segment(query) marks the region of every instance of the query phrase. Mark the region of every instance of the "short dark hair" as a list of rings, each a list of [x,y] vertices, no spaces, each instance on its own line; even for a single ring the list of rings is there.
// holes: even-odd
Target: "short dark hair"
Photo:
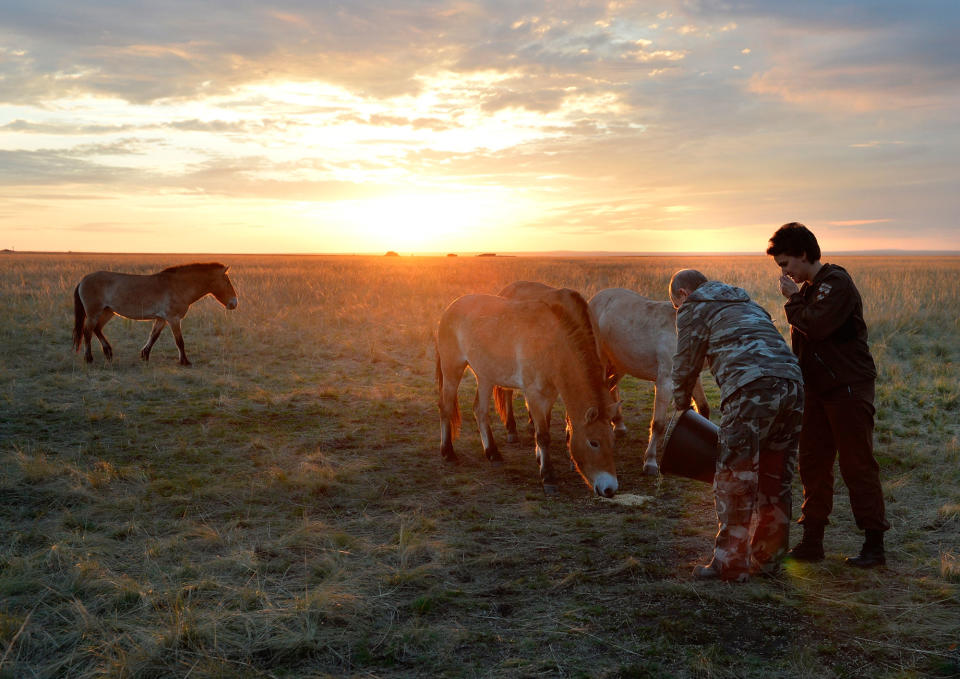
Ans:
[[[674,272],[669,285],[669,289],[671,296],[675,296],[681,288],[693,291],[700,287],[703,283],[707,282],[707,278],[699,271],[692,269],[685,269]]]
[[[775,256],[783,254],[795,257],[806,255],[807,261],[811,263],[818,261],[821,257],[821,251],[815,235],[804,225],[798,222],[793,222],[782,225],[770,239],[766,254]]]

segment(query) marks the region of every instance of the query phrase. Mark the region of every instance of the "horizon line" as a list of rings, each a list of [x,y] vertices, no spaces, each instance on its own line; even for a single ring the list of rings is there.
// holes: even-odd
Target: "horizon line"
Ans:
[[[156,255],[173,255],[184,256],[205,255],[228,256],[284,256],[289,257],[347,256],[448,257],[569,257],[621,257],[730,256],[768,256],[765,252],[747,251],[644,251],[574,250],[517,251],[421,251],[399,252],[394,250],[382,251],[249,252],[224,252],[218,253],[197,251],[187,252],[160,251],[36,250],[17,250],[13,248],[0,249],[0,254],[9,255]],[[924,256],[960,256],[960,250],[906,249],[883,248],[859,250],[839,250],[823,254],[833,256],[870,256],[893,255]]]

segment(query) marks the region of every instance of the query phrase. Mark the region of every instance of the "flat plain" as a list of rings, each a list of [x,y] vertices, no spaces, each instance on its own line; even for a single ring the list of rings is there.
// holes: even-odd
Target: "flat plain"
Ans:
[[[628,433],[616,441],[620,492],[653,497],[646,505],[616,504],[594,498],[576,474],[560,464],[560,492],[546,497],[540,488],[529,434],[513,445],[495,428],[506,464],[494,469],[484,460],[470,411],[475,383],[466,376],[460,391],[465,418],[455,468],[441,463],[432,335],[443,307],[463,293],[492,293],[518,279],[576,288],[588,298],[603,287],[626,287],[662,300],[671,272],[687,266],[746,289],[786,332],[774,265],[768,257],[454,257],[97,255],[6,253],[0,264],[0,677],[960,677],[960,306],[958,257],[825,257],[848,268],[860,287],[879,371],[876,441],[890,522],[887,568],[858,572],[842,562],[861,545],[840,479],[824,563],[788,566],[780,576],[739,585],[693,582],[690,571],[709,554],[716,523],[709,486],[685,479],[643,476],[642,463],[653,396],[652,385],[628,378],[622,384]],[[116,356],[108,363],[96,345],[90,366],[71,347],[73,288],[84,274],[101,269],[147,274],[172,264],[215,260],[228,264],[241,304],[228,312],[209,297],[195,304],[183,325],[192,368],[181,367],[168,329],[145,364],[137,358],[150,324],[115,318],[106,328]],[[558,403],[553,441],[562,442],[562,406]],[[715,419],[719,416],[715,384],[706,379]]]

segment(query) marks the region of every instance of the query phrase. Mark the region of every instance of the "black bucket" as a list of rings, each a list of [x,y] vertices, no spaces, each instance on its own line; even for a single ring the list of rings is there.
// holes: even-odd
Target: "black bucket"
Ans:
[[[713,484],[719,450],[719,427],[692,409],[688,409],[674,414],[667,426],[661,442],[660,468],[662,473],[693,479]]]

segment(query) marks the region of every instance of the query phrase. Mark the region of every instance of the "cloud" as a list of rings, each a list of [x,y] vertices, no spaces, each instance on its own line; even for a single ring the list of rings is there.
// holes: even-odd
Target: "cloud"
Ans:
[[[162,226],[158,224],[149,225],[145,225],[141,223],[135,226],[129,224],[125,222],[85,222],[79,224],[71,225],[63,228],[64,231],[72,231],[86,233],[90,232],[112,234],[136,234],[141,235],[147,233],[156,233],[162,231]]]
[[[492,70],[528,77],[523,89],[493,93],[487,106],[519,104],[539,112],[560,105],[559,89],[600,85],[615,91],[628,87],[642,88],[649,73],[668,74],[686,61],[690,70],[719,64],[715,47],[752,35],[757,44],[738,44],[729,51],[729,67],[749,49],[757,68],[749,71],[748,92],[799,105],[841,105],[854,112],[910,105],[917,97],[934,104],[958,89],[960,49],[950,26],[959,9],[951,2],[890,3],[814,2],[799,7],[792,2],[668,2],[660,18],[634,6],[602,2],[440,2],[416,5],[362,0],[330,7],[289,0],[264,7],[206,0],[186,8],[137,0],[117,5],[44,0],[6,10],[0,20],[0,44],[7,45],[0,64],[5,102],[26,104],[83,94],[114,97],[138,103],[181,98],[194,99],[232,92],[246,85],[280,79],[329,82],[378,99],[420,92],[423,76],[444,68],[465,72]],[[546,75],[555,79],[548,88],[535,79]]]
[[[33,186],[71,184],[103,184],[117,182],[126,183],[129,176],[125,168],[111,167],[87,160],[83,156],[88,154],[90,148],[74,154],[51,150],[29,151],[10,151],[0,150],[0,186]]]
[[[498,187],[534,198],[544,206],[536,227],[588,234],[671,228],[685,220],[711,230],[730,223],[782,223],[784,213],[807,215],[825,224],[881,215],[891,229],[919,211],[939,225],[952,224],[957,210],[956,115],[960,102],[960,43],[952,33],[960,8],[952,2],[737,0],[665,0],[653,14],[644,4],[593,0],[355,0],[349,3],[184,1],[169,3],[36,0],[5,8],[0,17],[0,182],[8,195],[75,194],[78,185],[93,195],[158,191],[233,201],[239,198],[317,202],[364,198],[406,188]]]
[[[449,121],[445,121],[437,117],[429,117],[411,118],[403,116],[397,116],[381,114],[373,114],[365,118],[358,116],[351,116],[356,121],[375,126],[382,127],[390,126],[409,127],[418,130],[442,131],[451,129],[453,126]],[[348,119],[348,117],[343,117],[342,120]]]
[[[849,226],[861,226],[871,224],[883,223],[893,221],[889,219],[862,219],[858,220],[829,221],[827,223],[833,226],[838,226],[842,227]]]
[[[140,0],[116,5],[41,1],[6,12],[0,20],[0,35],[10,47],[0,65],[7,103],[30,103],[86,93],[140,103],[175,98],[192,98],[227,93],[246,84],[281,79],[330,82],[359,93],[380,97],[417,93],[421,76],[443,68],[465,71],[492,69],[532,73],[563,73],[574,81],[642,68],[666,67],[684,56],[682,50],[658,49],[651,39],[638,35],[631,15],[619,15],[605,2],[540,2],[441,2],[419,5],[361,0],[332,7],[289,1],[263,7],[211,1],[192,3],[189,10]]]
[[[132,130],[145,129],[141,125],[107,125],[64,123],[44,123],[20,119],[16,119],[1,126],[0,131],[56,135],[95,135],[127,132]]]
[[[734,5],[708,0],[684,8],[705,17],[733,16],[760,44],[751,46],[752,55],[763,54],[769,62],[754,73],[747,91],[777,97],[792,105],[816,108],[829,107],[852,113],[897,110],[918,107],[951,107],[957,105],[960,88],[960,50],[954,28],[960,12],[960,6],[948,0],[925,0],[915,3],[816,0],[806,3],[791,3],[784,0],[739,2]]]

